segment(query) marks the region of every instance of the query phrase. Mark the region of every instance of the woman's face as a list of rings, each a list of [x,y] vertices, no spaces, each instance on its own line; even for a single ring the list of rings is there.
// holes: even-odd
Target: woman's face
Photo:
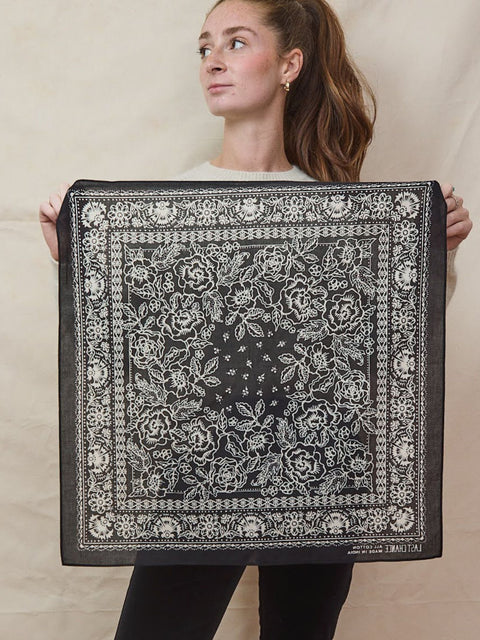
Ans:
[[[262,24],[262,15],[259,9],[248,2],[240,0],[226,0],[209,14],[202,28],[199,43],[201,57],[200,78],[207,104],[212,114],[234,119],[264,115],[272,105],[283,104],[284,100],[282,85],[285,81],[285,62],[278,54],[276,36],[272,30]]]

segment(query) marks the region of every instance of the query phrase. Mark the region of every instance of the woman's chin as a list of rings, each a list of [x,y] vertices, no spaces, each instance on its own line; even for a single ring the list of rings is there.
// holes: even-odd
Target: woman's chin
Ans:
[[[215,116],[222,117],[229,119],[237,119],[242,117],[242,111],[237,109],[229,108],[224,105],[214,104],[210,104],[208,107],[211,114]]]

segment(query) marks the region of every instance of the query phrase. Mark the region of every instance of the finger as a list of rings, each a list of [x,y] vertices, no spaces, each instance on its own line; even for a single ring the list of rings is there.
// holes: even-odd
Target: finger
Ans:
[[[463,203],[463,198],[455,196],[452,195],[445,199],[445,200],[447,204],[447,213],[451,212],[457,209],[462,207]]]
[[[447,227],[448,227],[458,222],[465,220],[469,218],[469,211],[463,207],[459,207],[459,208],[452,211],[447,214]]]
[[[58,262],[58,243],[56,231],[55,227],[52,225],[48,225],[42,224],[41,227],[43,236],[53,258]]]
[[[50,194],[49,201],[51,205],[58,215],[59,212],[61,207],[62,201],[60,194],[56,193]]]
[[[456,237],[463,239],[467,237],[471,230],[473,226],[472,220],[468,219],[456,223],[452,225],[447,228],[447,238],[451,238]]]
[[[62,183],[60,187],[60,191],[59,194],[63,202],[63,200],[67,192],[71,185],[68,183]]]
[[[448,183],[445,183],[441,185],[441,190],[443,195],[445,199],[452,196],[453,194],[454,188],[452,184]]]
[[[45,201],[40,205],[39,210],[39,218],[41,223],[55,223],[58,217],[58,214],[49,202]]]

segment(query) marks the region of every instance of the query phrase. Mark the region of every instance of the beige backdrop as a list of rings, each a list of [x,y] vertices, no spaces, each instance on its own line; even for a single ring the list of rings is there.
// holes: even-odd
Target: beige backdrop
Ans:
[[[197,82],[196,41],[208,0],[76,0],[68,2],[61,0],[1,0],[0,5],[0,44],[1,200],[0,204],[2,308],[0,332],[1,358],[0,492],[2,521],[0,540],[0,637],[18,640],[112,640],[131,569],[127,568],[67,568],[60,565],[56,385],[56,302],[52,268],[36,222],[38,206],[59,183],[78,179],[165,179],[215,154],[221,138],[221,124],[206,112]],[[343,20],[351,51],[375,89],[379,104],[378,124],[363,176],[365,180],[439,179],[453,182],[476,218],[479,206],[478,153],[480,142],[480,3],[476,0],[336,0],[332,3]],[[444,558],[419,562],[356,565],[352,590],[338,626],[337,640],[476,640],[480,621],[478,458],[480,453],[479,418],[479,347],[478,228],[457,254],[459,283],[448,313],[448,355],[444,503]],[[216,640],[252,640],[258,636],[255,568],[248,568],[216,636]]]

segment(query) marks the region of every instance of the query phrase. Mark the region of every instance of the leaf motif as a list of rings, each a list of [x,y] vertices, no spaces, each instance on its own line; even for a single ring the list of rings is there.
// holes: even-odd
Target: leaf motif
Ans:
[[[322,262],[322,266],[324,270],[328,272],[332,270],[336,270],[338,266],[338,264],[334,257],[333,250],[332,248],[329,248],[327,252],[324,256]]]
[[[125,256],[127,260],[127,261],[132,262],[135,260],[140,260],[144,259],[144,252],[142,248],[136,249],[129,248],[128,246],[125,246]]]
[[[357,436],[360,431],[361,422],[360,420],[356,420],[351,423],[351,432],[352,436]]]
[[[348,371],[350,370],[350,366],[347,360],[343,357],[336,356],[334,359],[336,368],[339,370]]]
[[[280,455],[270,454],[265,460],[261,468],[260,472],[256,478],[252,480],[252,486],[264,486],[271,481],[271,478],[278,475],[281,469],[281,460]]]
[[[222,383],[221,382],[217,377],[213,376],[209,376],[205,378],[204,377],[204,381],[208,386],[212,387],[213,386],[217,386]]]
[[[155,319],[153,316],[149,316],[146,321],[144,327],[146,329],[150,327],[155,321]]]
[[[276,331],[278,331],[279,328],[281,323],[282,315],[279,309],[278,308],[274,308],[272,312],[272,322]]]
[[[379,428],[375,421],[376,413],[375,409],[368,409],[363,412],[359,418],[359,421],[362,429],[367,433],[376,434]]]
[[[298,369],[298,376],[301,382],[306,383],[308,382],[309,378],[309,372],[308,368],[304,366],[300,366]]]
[[[362,427],[365,432],[371,434],[378,434],[379,432],[379,426],[370,420],[367,419],[363,420],[362,418],[361,423]]]
[[[274,422],[275,418],[274,415],[270,414],[268,415],[267,415],[263,423],[264,428],[268,428],[271,427]]]
[[[247,323],[247,327],[250,334],[254,337],[264,337],[264,332],[262,328],[259,324],[255,323],[249,323],[251,322]]]
[[[252,424],[252,419],[250,418],[250,419],[241,421],[236,424],[235,429],[237,431],[245,431],[251,428]]]
[[[124,303],[123,306],[123,312],[125,315],[131,322],[135,323],[138,321],[138,317],[136,311],[132,304]]]
[[[237,316],[237,314],[236,312],[232,312],[228,314],[225,320],[225,325],[229,326],[233,324]]]
[[[347,483],[347,478],[346,474],[342,471],[338,469],[334,469],[325,476],[323,481],[317,488],[317,492],[322,495],[338,495],[343,489]]]
[[[218,367],[219,362],[219,358],[218,357],[214,357],[207,362],[204,369],[204,374],[208,375],[209,374],[214,372]]]
[[[197,486],[192,487],[184,492],[183,497],[184,500],[189,500],[195,498],[198,492],[199,488],[198,484]]]
[[[295,364],[296,362],[295,358],[292,354],[288,353],[284,353],[286,354],[281,354],[278,358],[278,360],[284,364],[288,365]]]
[[[172,416],[175,420],[182,420],[190,418],[194,416],[200,410],[201,406],[201,402],[197,400],[193,400],[183,399],[184,400],[179,400],[174,403],[171,408]]]
[[[304,391],[299,391],[288,395],[288,397],[293,400],[302,401],[306,400],[308,398],[308,394]]]
[[[168,487],[171,491],[176,484],[178,480],[178,474],[177,470],[172,468],[173,469],[166,469],[164,473],[164,476],[168,483]]]
[[[163,361],[163,365],[164,365],[166,369],[172,362],[181,360],[180,359],[180,355],[182,351],[176,347],[172,347],[165,355]]]
[[[371,270],[364,266],[358,266],[350,275],[350,279],[354,287],[361,290],[370,297],[374,297],[376,293],[376,283],[374,274]]]
[[[266,298],[270,301],[272,300],[274,293],[274,289],[269,285],[265,282],[261,280],[256,281],[257,286]]]
[[[265,403],[263,399],[259,399],[255,406],[255,415],[258,419],[265,411]]]
[[[195,357],[193,357],[190,364],[193,375],[197,378],[201,377],[201,372],[199,360]]]
[[[282,384],[287,382],[291,380],[294,376],[295,370],[295,365],[287,367],[282,371],[281,378],[281,382]]]
[[[307,323],[306,327],[299,331],[298,336],[300,339],[318,341],[324,338],[328,333],[328,329],[326,323],[323,319],[318,319],[316,320],[312,320]]]
[[[257,319],[263,316],[265,312],[264,311],[263,309],[253,308],[247,311],[246,318],[250,320],[255,319]]]
[[[192,349],[198,350],[199,349],[203,349],[210,344],[207,340],[203,340],[199,338],[194,340],[193,340],[191,344]]]
[[[344,418],[346,422],[351,422],[355,416],[357,411],[353,410],[348,411],[344,417]]]
[[[238,280],[242,265],[248,255],[246,252],[234,254],[233,258],[221,266],[219,270],[218,280],[218,284],[223,285],[228,285],[232,284],[237,280]]]
[[[147,303],[142,303],[139,308],[139,317],[143,319],[148,313],[148,307]]]
[[[213,291],[211,292],[204,292],[202,299],[202,305],[206,315],[209,315],[214,322],[219,322],[222,318],[222,309],[224,306],[222,299],[218,291]]]
[[[220,436],[225,433],[226,433],[228,426],[228,421],[225,415],[224,410],[222,410],[219,415],[217,423],[217,432]]]
[[[238,412],[242,415],[249,418],[255,418],[255,415],[253,411],[251,406],[249,404],[241,402],[236,402],[236,407]]]
[[[151,463],[151,459],[149,453],[142,449],[134,442],[131,439],[127,441],[126,448],[126,456],[132,467],[136,470],[141,472],[146,470],[150,467]]]
[[[242,458],[245,454],[243,450],[239,447],[235,441],[234,437],[232,435],[228,435],[230,436],[227,436],[227,441],[225,445],[225,450],[237,457]]]
[[[235,335],[236,339],[240,341],[245,335],[245,325],[243,324],[238,324],[235,328]]]
[[[243,282],[252,280],[254,276],[254,270],[253,266],[248,266],[250,267],[247,267],[242,275],[242,280],[245,281]]]
[[[261,458],[250,458],[247,463],[247,469],[246,467],[247,473],[248,473],[256,471],[260,464],[261,460]]]
[[[204,389],[195,384],[193,384],[192,387],[192,391],[197,395],[201,397],[204,397],[206,393]]]
[[[172,444],[172,449],[176,452],[181,454],[184,453],[190,452],[190,448],[189,447],[186,443],[181,443],[177,441],[173,441]],[[181,434],[181,436],[183,435],[185,434]]]
[[[164,376],[163,376],[162,372],[156,369],[151,369],[150,372],[150,377],[154,380],[162,384],[163,384],[164,380]]]
[[[198,467],[196,470],[198,477],[204,480],[208,480],[208,477],[205,471],[204,470]]]
[[[156,290],[153,284],[148,283],[139,287],[132,285],[132,291],[136,293],[140,297],[144,298],[149,299],[156,296]]]
[[[333,384],[335,378],[335,374],[332,372],[326,377],[322,379],[319,385],[319,390],[323,393],[327,392],[331,387]]]
[[[294,258],[292,261],[293,265],[295,266],[297,270],[301,271],[305,271],[305,265],[302,261],[297,258]]]
[[[166,393],[163,387],[158,386],[154,384],[149,383],[145,380],[137,373],[135,379],[136,386],[137,388],[145,398],[147,400],[153,403],[164,405],[166,397]],[[155,379],[156,370],[151,370],[150,374],[153,379]],[[160,378],[160,382],[164,383],[163,382],[163,378]]]
[[[279,445],[283,448],[289,448],[295,446],[296,442],[296,436],[295,431],[292,425],[288,423],[286,419],[280,419],[278,423],[278,441]]]

